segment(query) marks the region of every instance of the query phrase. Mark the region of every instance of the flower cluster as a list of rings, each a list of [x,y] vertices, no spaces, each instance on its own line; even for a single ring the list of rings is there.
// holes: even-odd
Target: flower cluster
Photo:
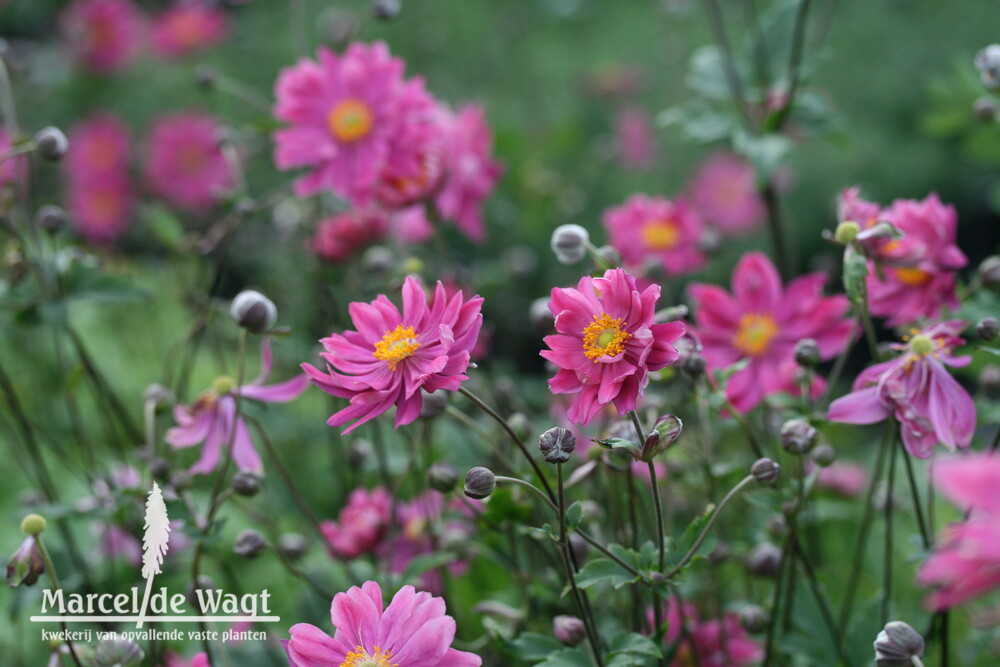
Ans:
[[[670,662],[671,667],[683,667],[690,664],[696,664],[705,667],[743,667],[760,661],[764,656],[761,645],[747,635],[736,614],[726,613],[722,619],[702,620],[695,606],[688,602],[681,603],[675,596],[668,599],[666,610],[667,629],[663,642],[674,646],[674,659]],[[652,618],[652,613],[647,615]]]
[[[129,164],[131,147],[128,131],[118,118],[108,113],[100,113],[72,128],[69,134],[70,149],[64,162],[67,208],[71,222],[79,233],[89,241],[107,243],[119,237],[129,226],[134,204]]]

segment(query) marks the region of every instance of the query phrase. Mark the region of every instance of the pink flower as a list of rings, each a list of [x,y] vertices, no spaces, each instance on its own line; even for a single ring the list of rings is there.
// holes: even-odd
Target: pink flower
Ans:
[[[868,480],[868,475],[865,467],[854,462],[838,460],[826,467],[819,470],[816,480],[819,486],[826,488],[845,496],[855,496],[862,492]]]
[[[701,667],[745,667],[764,658],[764,653],[760,643],[750,638],[735,613],[726,613],[722,619],[701,621],[697,609],[691,604],[686,602],[682,605],[672,596],[668,599],[666,616],[667,630],[663,640],[666,644],[678,644],[669,667],[684,667],[691,664],[697,664]],[[652,626],[652,611],[646,614]]]
[[[615,141],[615,152],[622,165],[626,168],[636,171],[644,171],[650,167],[655,157],[656,151],[656,145],[652,122],[648,114],[644,109],[636,107],[624,107],[616,116],[614,129]]]
[[[201,457],[189,471],[196,474],[207,474],[216,468],[223,447],[233,443],[232,458],[240,470],[261,471],[263,467],[261,460],[255,449],[246,422],[235,414],[237,394],[243,398],[266,402],[286,402],[296,399],[308,386],[308,380],[303,374],[281,383],[267,386],[263,384],[270,373],[272,359],[269,339],[265,338],[262,344],[262,367],[260,376],[247,384],[238,387],[232,378],[221,376],[214,381],[212,389],[203,394],[189,406],[177,405],[174,410],[174,417],[177,424],[166,433],[165,440],[175,448],[186,448],[203,443]]]
[[[430,303],[418,279],[408,276],[402,287],[403,313],[382,294],[372,304],[350,303],[349,312],[356,328],[321,340],[325,350],[321,355],[327,363],[327,372],[322,372],[308,363],[301,365],[315,385],[334,396],[350,399],[350,405],[331,416],[327,423],[335,427],[356,419],[343,433],[348,432],[388,410],[394,403],[397,407],[395,427],[411,423],[419,416],[423,391],[431,393],[440,389],[456,391],[467,378],[465,373],[482,324],[481,306],[483,299],[477,296],[466,301],[461,292],[449,299],[445,295],[443,287],[439,282]]]
[[[502,168],[492,157],[492,135],[482,108],[476,105],[467,105],[451,116],[448,124],[449,142],[447,157],[447,172],[441,187],[435,198],[435,204],[442,216],[455,222],[460,231],[474,241],[481,242],[486,237],[481,208],[483,200],[491,193],[502,173]]]
[[[479,667],[482,661],[477,655],[450,648],[457,628],[454,619],[446,614],[444,600],[424,592],[416,592],[412,586],[405,586],[396,593],[388,607],[384,608],[381,588],[375,581],[368,581],[361,588],[355,587],[335,596],[331,606],[331,619],[336,632],[332,638],[317,627],[307,624],[297,624],[290,629],[291,639],[283,642],[291,667],[328,667],[332,665],[347,667],[377,666],[387,667],[391,665],[429,667]]]
[[[318,222],[312,239],[308,242],[307,247],[323,260],[333,263],[345,262],[366,246],[380,240],[386,235],[389,224],[389,216],[382,210],[374,206],[363,209],[350,209]]]
[[[226,13],[203,2],[179,3],[165,11],[157,17],[152,28],[152,46],[157,53],[168,58],[178,58],[209,47],[223,40],[227,32],[228,24]]]
[[[738,411],[745,412],[754,408],[767,396],[782,392],[798,395],[800,390],[796,380],[797,365],[794,360],[794,346],[802,338],[813,338],[818,342],[821,360],[831,359],[841,351],[851,338],[854,324],[845,316],[850,304],[844,296],[822,297],[822,290],[827,278],[823,273],[808,274],[793,280],[785,290],[773,265],[765,255],[753,251],[744,255],[734,270],[732,278],[732,295],[716,285],[696,284],[689,288],[696,311],[696,328],[703,346],[702,352],[711,370],[724,368],[746,358],[748,365],[730,376],[725,393]],[[811,389],[814,396],[822,390],[823,382],[817,378]]]
[[[918,573],[919,583],[936,588],[927,600],[928,606],[935,610],[946,609],[1000,587],[1000,496],[996,493],[1000,482],[1000,457],[991,452],[971,454],[963,457],[947,458],[936,462],[932,470],[932,478],[936,487],[962,510],[969,513],[967,520],[947,526],[943,541],[930,556]]]
[[[79,234],[91,242],[100,243],[108,243],[119,237],[130,226],[133,203],[133,194],[126,172],[108,172],[100,178],[88,178],[81,182],[70,180],[67,185],[67,210],[69,220]]]
[[[300,196],[308,196],[328,189],[358,205],[367,203],[387,163],[392,143],[400,125],[399,100],[403,87],[403,62],[392,57],[383,42],[369,45],[354,42],[341,57],[323,47],[317,53],[318,62],[302,59],[298,65],[282,70],[276,85],[277,105],[275,111],[277,118],[291,126],[275,132],[275,162],[280,170],[308,167],[313,170],[297,180],[293,189]]]
[[[12,158],[0,162],[0,186],[15,182],[18,178],[18,172],[26,167],[26,162],[23,156]],[[3,155],[11,151],[13,144],[10,136],[6,129],[0,128],[0,155]]]
[[[175,653],[169,652],[164,655],[164,667],[212,667],[205,652],[197,653],[190,661]]]
[[[67,177],[71,182],[83,182],[89,180],[100,180],[105,174],[112,173],[118,174],[126,171],[128,167],[131,140],[127,128],[116,115],[100,111],[70,130],[68,138],[71,149],[67,153],[63,162]]]
[[[684,325],[679,322],[654,324],[655,306],[660,294],[660,286],[650,285],[640,295],[633,277],[621,269],[607,270],[601,278],[582,277],[576,288],[553,288],[549,307],[555,318],[556,334],[544,337],[549,349],[541,351],[540,355],[560,368],[548,384],[552,392],[558,394],[577,394],[567,413],[569,420],[586,426],[603,407],[613,402],[620,415],[636,408],[637,399],[648,383],[648,372],[661,369],[678,359],[678,353],[672,344],[684,334]]]
[[[690,185],[690,196],[695,209],[709,222],[728,234],[740,235],[750,232],[759,225],[765,215],[765,208],[756,188],[756,176],[752,166],[740,158],[730,153],[714,153],[704,162]]]
[[[696,271],[705,263],[705,257],[697,245],[703,229],[701,220],[696,212],[683,200],[672,201],[662,198],[652,198],[636,193],[621,206],[604,211],[603,222],[611,244],[620,252],[626,265],[636,268],[648,261],[654,262],[668,275],[680,275]]]
[[[853,391],[830,404],[827,418],[833,421],[856,424],[876,423],[894,415],[900,424],[904,445],[911,454],[919,458],[930,458],[934,445],[940,443],[951,449],[968,447],[976,425],[976,411],[971,397],[947,371],[945,366],[964,367],[972,360],[970,356],[954,356],[953,349],[965,342],[957,336],[966,325],[960,321],[946,321],[917,333],[904,344],[894,344],[893,348],[903,353],[898,358],[866,368],[854,382]]]
[[[62,33],[73,54],[84,66],[97,72],[110,73],[123,69],[133,60],[138,51],[143,29],[143,17],[137,6],[129,0],[76,0],[61,13],[59,20]]]
[[[321,523],[322,532],[336,554],[350,559],[374,551],[385,535],[390,525],[392,500],[388,491],[381,487],[371,491],[361,488],[355,489],[350,495],[347,505],[341,510],[337,522],[325,521]]]
[[[145,171],[152,190],[171,205],[191,212],[204,213],[233,187],[233,175],[218,145],[218,126],[212,117],[204,114],[189,112],[159,118],[154,124],[149,137],[149,154]]]

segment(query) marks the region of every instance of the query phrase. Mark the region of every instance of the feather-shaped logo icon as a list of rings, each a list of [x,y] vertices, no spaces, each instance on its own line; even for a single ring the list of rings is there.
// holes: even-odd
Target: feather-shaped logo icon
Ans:
[[[142,575],[146,582],[145,590],[136,628],[142,628],[149,601],[152,587],[152,582],[155,575],[160,573],[164,555],[168,551],[170,529],[169,520],[165,503],[158,485],[154,482],[146,502],[143,543],[143,558]]]

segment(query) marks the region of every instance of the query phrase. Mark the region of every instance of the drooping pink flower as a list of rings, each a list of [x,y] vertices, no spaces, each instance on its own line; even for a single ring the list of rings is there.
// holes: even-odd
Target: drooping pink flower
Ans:
[[[347,505],[341,511],[336,522],[324,520],[321,524],[322,532],[335,553],[349,559],[373,552],[385,536],[391,521],[392,498],[386,489],[380,487],[370,491],[363,488],[357,488],[351,492]]]
[[[383,608],[383,593],[378,583],[369,580],[361,588],[355,587],[335,596],[331,606],[331,619],[336,632],[332,637],[311,624],[297,624],[290,629],[291,638],[283,642],[291,667],[327,667],[331,665],[387,667],[394,664],[403,667],[479,667],[482,662],[478,656],[451,648],[456,630],[455,620],[447,615],[444,600],[425,592],[416,592],[412,586],[405,586],[396,593],[388,607]]]
[[[189,112],[160,117],[153,126],[149,138],[149,153],[145,168],[145,174],[153,192],[174,207],[203,214],[233,187],[233,174],[218,144],[218,125],[212,117],[201,113]]]
[[[296,194],[305,197],[328,189],[360,206],[368,202],[388,160],[391,146],[400,124],[399,99],[404,87],[402,61],[392,57],[384,43],[368,45],[353,42],[341,57],[322,47],[317,54],[318,63],[304,58],[295,66],[282,70],[276,85],[276,117],[290,126],[275,132],[275,162],[280,170],[308,167],[311,171],[297,180],[294,187]]]
[[[175,448],[185,448],[202,444],[201,457],[189,470],[195,474],[207,474],[216,468],[223,450],[232,442],[232,459],[240,470],[261,471],[264,465],[255,449],[246,422],[236,415],[236,396],[261,402],[288,402],[298,397],[308,387],[308,379],[304,374],[274,385],[263,385],[271,371],[272,359],[269,339],[265,338],[262,344],[262,366],[260,376],[245,385],[237,385],[231,377],[221,376],[214,381],[212,389],[203,394],[189,406],[177,405],[174,410],[174,417],[177,424],[166,433],[165,440]]]
[[[363,209],[351,209],[334,215],[318,222],[313,236],[307,244],[308,249],[327,262],[338,263],[348,260],[366,246],[383,238],[387,233],[389,226],[389,217],[384,210],[376,207],[368,207]]]
[[[768,396],[782,392],[797,395],[801,392],[796,379],[797,365],[794,359],[794,347],[801,338],[813,338],[818,342],[821,360],[833,359],[848,343],[853,331],[853,323],[846,316],[850,302],[843,296],[824,297],[822,291],[827,277],[821,273],[812,273],[795,279],[784,289],[776,269],[766,256],[758,252],[744,254],[732,274],[732,295],[716,285],[696,284],[688,288],[696,311],[696,330],[703,346],[702,352],[711,370],[724,368],[746,358],[748,365],[730,376],[725,393],[738,411],[750,411]],[[824,384],[818,377],[811,388],[813,397],[822,391]]]
[[[657,197],[651,198],[641,194],[637,194],[630,197],[622,206],[606,210],[603,215],[603,221],[610,243],[618,250],[627,266],[639,267],[649,262],[654,263],[668,275],[681,275],[698,270],[705,263],[705,257],[698,245],[703,229],[701,219],[688,203],[679,199],[674,201]]]
[[[492,135],[483,110],[477,105],[467,105],[451,117],[448,123],[448,150],[446,160],[446,173],[440,189],[435,198],[435,204],[442,217],[454,221],[461,232],[474,241],[481,242],[485,237],[485,229],[482,216],[482,202],[491,193],[502,173],[502,168],[494,159],[492,153]]]
[[[971,356],[954,356],[953,350],[965,342],[958,335],[966,325],[961,321],[946,321],[914,334],[905,344],[894,344],[892,348],[902,353],[897,358],[866,368],[855,380],[852,392],[831,403],[827,417],[833,421],[857,424],[869,424],[881,421],[892,415],[899,421],[904,445],[911,454],[919,458],[930,458],[934,446],[939,443],[950,449],[969,447],[976,423],[976,410],[971,397],[947,371],[946,366],[963,367],[970,363]]]
[[[553,288],[549,307],[555,318],[556,334],[544,338],[548,348],[539,354],[560,368],[549,382],[551,392],[558,394],[576,394],[567,414],[571,422],[587,425],[603,406],[613,402],[620,415],[636,408],[637,399],[648,383],[648,372],[661,369],[677,360],[679,354],[672,344],[685,333],[681,322],[654,324],[656,303],[660,294],[660,287],[652,284],[641,293],[637,290],[635,279],[622,269],[610,269],[600,278],[582,277],[576,288]]]
[[[1000,457],[991,452],[970,454],[963,457],[948,458],[935,462],[932,472],[932,478],[936,487],[962,510],[969,513],[967,520],[952,524],[946,528],[944,538],[920,569],[918,579],[921,584],[935,589],[926,602],[935,611],[951,607],[1000,587],[1000,496],[996,493],[1000,483]]]
[[[86,67],[97,72],[110,73],[124,69],[138,53],[143,30],[143,19],[140,9],[130,0],[76,0],[60,13],[59,20],[64,39],[77,59]]]
[[[483,299],[477,296],[466,301],[461,292],[449,299],[445,295],[443,286],[439,283],[430,302],[417,278],[408,275],[402,287],[403,313],[382,294],[371,304],[351,303],[349,309],[356,331],[350,330],[321,339],[325,352],[320,354],[327,363],[326,373],[305,362],[302,366],[315,386],[335,396],[350,399],[350,405],[331,416],[327,423],[334,427],[357,420],[344,430],[345,434],[396,405],[395,427],[411,423],[419,416],[423,391],[430,393],[441,389],[455,392],[467,378],[465,373],[482,324],[481,306]]]
[[[642,171],[646,170],[651,166],[656,154],[656,144],[652,122],[647,112],[643,108],[629,106],[620,110],[616,116],[614,125],[615,153],[622,166],[629,170]]]
[[[223,40],[229,27],[226,12],[205,2],[195,2],[179,2],[165,11],[156,18],[152,27],[152,46],[159,55],[168,58],[178,58],[207,48]]]
[[[666,606],[666,619],[667,628],[664,638],[665,644],[677,646],[670,667],[684,667],[695,663],[703,667],[746,667],[764,658],[763,648],[758,641],[751,639],[734,613],[726,613],[722,619],[701,620],[697,610],[689,601],[681,605],[675,596],[670,596]],[[648,622],[652,626],[653,616],[651,609],[647,614]]]
[[[728,234],[739,235],[751,232],[762,222],[765,212],[764,204],[756,188],[756,175],[751,165],[732,153],[713,153],[702,165],[689,186],[692,203],[706,221]]]

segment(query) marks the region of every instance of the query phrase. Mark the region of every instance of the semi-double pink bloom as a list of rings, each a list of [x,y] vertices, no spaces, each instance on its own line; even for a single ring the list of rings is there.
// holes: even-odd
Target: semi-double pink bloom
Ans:
[[[665,643],[676,646],[673,659],[670,663],[670,667],[684,667],[695,663],[701,667],[745,667],[761,660],[765,656],[760,643],[749,636],[735,613],[726,613],[722,619],[702,620],[695,606],[688,602],[682,604],[672,595],[666,605],[666,620],[667,628],[664,638]],[[648,621],[652,626],[653,618],[652,609],[647,612]]]
[[[440,281],[429,303],[423,287],[416,278],[408,276],[402,287],[402,312],[383,294],[370,304],[355,302],[350,304],[349,311],[356,330],[334,333],[320,341],[325,350],[321,355],[328,365],[325,372],[305,362],[302,366],[315,386],[335,396],[350,399],[350,405],[331,416],[327,423],[334,427],[357,420],[344,430],[345,434],[397,405],[395,426],[409,424],[419,416],[423,392],[431,393],[438,390],[456,391],[467,378],[465,374],[482,325],[481,305],[484,300],[477,296],[466,301],[462,292],[448,298]]]
[[[950,449],[969,447],[976,424],[976,409],[971,397],[949,373],[946,367],[965,367],[972,359],[968,356],[954,356],[953,350],[965,342],[957,336],[966,325],[961,321],[946,321],[912,335],[905,344],[894,344],[893,348],[901,353],[897,358],[866,368],[854,382],[853,391],[830,404],[828,419],[844,423],[869,424],[881,421],[892,415],[899,421],[904,445],[911,454],[919,458],[930,458],[935,445],[941,443]]]
[[[576,394],[566,416],[572,422],[587,425],[603,407],[613,402],[621,416],[636,408],[637,400],[648,383],[648,373],[665,367],[678,359],[679,354],[673,343],[685,333],[681,322],[654,324],[656,303],[660,295],[660,287],[652,284],[640,293],[633,277],[621,269],[610,269],[600,278],[582,277],[576,288],[553,288],[549,307],[555,318],[556,334],[544,338],[548,348],[539,354],[560,368],[548,382],[554,394]]]
[[[206,114],[195,112],[187,112],[159,117],[155,122],[149,137],[149,153],[145,168],[146,177],[153,191],[172,206],[197,213],[204,213],[231,191],[234,181],[232,171],[219,146],[219,128],[214,118]]]
[[[647,264],[652,263],[669,276],[691,273],[704,265],[705,257],[698,245],[703,229],[701,219],[692,207],[682,199],[673,201],[660,197],[650,197],[635,193],[623,205],[606,210],[603,215],[603,221],[610,243],[619,251],[625,264],[630,267],[643,267]]]
[[[373,552],[385,536],[390,526],[392,510],[392,495],[384,488],[380,487],[370,491],[364,488],[354,489],[350,494],[347,505],[342,509],[336,522],[327,520],[320,524],[324,536],[336,554],[351,559],[367,553]]]

